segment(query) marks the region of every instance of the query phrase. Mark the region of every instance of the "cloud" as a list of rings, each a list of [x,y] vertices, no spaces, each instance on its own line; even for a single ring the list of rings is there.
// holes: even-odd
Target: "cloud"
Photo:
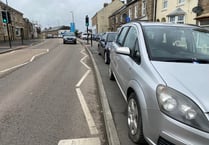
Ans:
[[[31,21],[35,21],[39,23],[43,28],[46,27],[62,25],[70,25],[70,22],[72,22],[72,15],[71,11],[73,11],[74,16],[74,20],[76,24],[76,28],[82,31],[85,30],[85,15],[89,15],[90,18],[94,16],[98,10],[99,11],[102,8],[104,3],[109,3],[112,1],[110,0],[17,0],[19,1],[13,0],[8,0],[9,5],[23,13],[25,17],[29,18]]]

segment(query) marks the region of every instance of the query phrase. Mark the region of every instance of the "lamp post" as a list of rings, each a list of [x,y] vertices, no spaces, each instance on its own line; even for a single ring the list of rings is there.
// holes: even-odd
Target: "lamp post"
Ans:
[[[72,15],[72,22],[70,24],[70,28],[71,32],[75,32],[75,26],[74,19],[74,15],[73,11],[70,11],[70,12]]]

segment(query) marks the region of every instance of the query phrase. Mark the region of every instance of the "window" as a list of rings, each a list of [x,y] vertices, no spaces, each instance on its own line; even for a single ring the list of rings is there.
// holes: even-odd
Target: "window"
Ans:
[[[171,16],[167,18],[169,18],[169,22],[173,23],[184,24],[184,15],[180,15],[176,16]]]
[[[131,27],[128,33],[124,42],[124,46],[129,48],[131,52],[130,56],[135,60],[133,61],[139,62],[140,53],[139,52],[138,42],[137,35],[138,37],[136,29],[133,27]]]
[[[21,36],[21,28],[16,28],[16,36]]]
[[[183,4],[185,1],[186,0],[178,0],[178,4]]]
[[[134,18],[137,18],[138,16],[138,6],[136,5],[135,7]]]
[[[131,20],[132,16],[132,9],[130,7],[129,12],[129,17]]]
[[[184,15],[180,15],[176,17],[178,17],[178,19],[177,23],[182,24],[184,23]]]
[[[162,8],[165,9],[168,7],[168,0],[163,0],[163,3]]]
[[[146,0],[143,0],[142,3],[142,16],[145,16],[146,14]]]
[[[124,27],[120,32],[119,36],[117,38],[116,42],[118,45],[123,46],[123,42],[127,32],[129,29],[129,27]]]
[[[169,18],[169,22],[174,23],[175,23],[175,16],[170,16]]]

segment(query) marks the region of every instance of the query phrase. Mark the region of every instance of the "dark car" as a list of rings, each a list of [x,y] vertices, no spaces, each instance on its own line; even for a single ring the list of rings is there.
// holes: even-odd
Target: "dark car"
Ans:
[[[98,54],[103,56],[104,58],[105,63],[108,64],[110,63],[110,59],[109,54],[112,43],[114,41],[117,34],[117,32],[105,32],[101,37],[101,38],[98,43]]]
[[[74,32],[71,32],[64,34],[63,39],[63,44],[69,43],[73,43],[76,44],[77,43],[77,39]]]

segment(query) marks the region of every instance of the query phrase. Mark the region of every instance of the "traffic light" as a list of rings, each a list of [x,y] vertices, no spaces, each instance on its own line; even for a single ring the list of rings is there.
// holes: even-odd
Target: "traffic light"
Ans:
[[[2,12],[2,22],[5,23],[11,23],[11,17],[9,12],[3,11]]]
[[[2,21],[3,23],[7,23],[7,19],[6,12],[4,11],[2,11]]]
[[[86,15],[85,22],[86,26],[89,26],[89,19],[88,15]]]

